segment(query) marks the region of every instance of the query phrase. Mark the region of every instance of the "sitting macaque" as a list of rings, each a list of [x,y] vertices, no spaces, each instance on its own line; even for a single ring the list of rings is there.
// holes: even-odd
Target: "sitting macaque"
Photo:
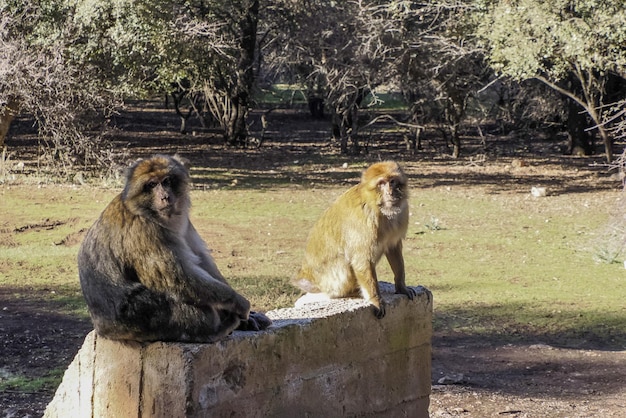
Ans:
[[[218,269],[206,246],[189,219],[190,199],[188,188],[190,178],[188,170],[178,157],[158,156],[138,161],[129,170],[124,191],[113,199],[87,233],[77,255],[81,287],[96,331],[100,336],[122,340],[151,341],[214,342],[236,329],[259,330],[271,325],[271,320],[261,313],[250,312],[250,302],[230,287]]]
[[[329,298],[362,297],[374,306],[376,318],[382,318],[385,314],[385,307],[381,297],[375,267],[384,253],[393,271],[396,292],[413,299],[416,294],[415,290],[406,286],[404,263],[402,252],[402,241],[407,231],[409,214],[407,177],[397,163],[389,161],[372,164],[362,175],[360,183],[346,191],[326,210],[310,232],[306,249],[303,265],[293,283],[305,291],[314,294],[320,294]]]

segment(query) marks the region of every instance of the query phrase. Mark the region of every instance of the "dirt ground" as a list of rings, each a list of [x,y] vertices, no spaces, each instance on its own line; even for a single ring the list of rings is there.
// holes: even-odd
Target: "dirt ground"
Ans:
[[[468,417],[505,417],[528,418],[533,417],[587,418],[626,417],[626,352],[572,348],[561,348],[541,343],[527,344],[509,344],[496,341],[467,341],[463,338],[449,338],[438,334],[433,341],[433,362],[431,406],[431,418]]]
[[[626,351],[605,347],[601,340],[561,346],[540,341],[511,344],[504,340],[488,339],[437,331],[433,340],[432,387],[430,414],[432,418],[466,417],[470,418],[497,417],[570,417],[626,417]],[[270,118],[269,139],[260,150],[224,149],[213,128],[203,128],[190,120],[192,132],[187,135],[177,134],[177,120],[173,112],[155,107],[124,112],[115,119],[119,129],[113,137],[119,150],[125,150],[132,158],[159,152],[179,152],[196,165],[211,165],[219,155],[220,163],[234,168],[271,167],[282,162],[308,158],[320,153],[337,153],[327,142],[327,121],[313,121],[302,110],[280,116],[276,111]],[[58,314],[45,292],[33,293],[22,299],[12,299],[10,290],[0,289],[0,376],[6,370],[19,371],[26,375],[43,375],[50,370],[64,370],[71,361],[91,328],[89,321]],[[543,175],[551,178],[555,188],[566,189],[616,187],[590,167],[603,164],[600,157],[581,159],[561,156],[562,143],[553,141],[510,145],[504,139],[488,136],[474,141],[477,145],[465,149],[469,156],[458,162],[443,156],[445,143],[433,136],[424,140],[425,149],[414,156],[408,154],[397,135],[382,136],[379,141],[371,143],[368,151],[372,159],[401,155],[407,160],[419,160],[430,170],[443,170],[454,164],[458,170],[488,161],[494,164],[493,178],[463,176],[468,185],[497,181],[504,188],[508,182],[520,182],[501,174],[504,166],[539,157],[545,168]],[[40,417],[55,391],[51,389],[30,392],[0,391],[0,418]],[[37,144],[26,120],[12,129],[7,144],[10,149],[20,148],[20,158],[27,161],[26,170],[35,166]]]

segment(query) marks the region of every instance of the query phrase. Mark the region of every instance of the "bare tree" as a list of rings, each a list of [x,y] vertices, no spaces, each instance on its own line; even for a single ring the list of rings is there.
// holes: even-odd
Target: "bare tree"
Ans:
[[[278,67],[278,71],[291,70],[299,72],[308,89],[307,96],[317,98],[322,97],[333,115],[334,137],[339,141],[342,153],[358,152],[358,111],[369,104],[363,102],[369,96],[375,103],[376,97],[371,95],[377,86],[389,81],[391,64],[401,52],[404,23],[413,13],[410,3],[402,1],[374,1],[358,0],[343,2],[329,2],[321,0],[306,2],[276,2],[270,11],[276,27],[280,27],[272,41],[267,44],[266,48],[280,51],[267,55],[275,58],[274,64]]]
[[[468,103],[476,96],[476,91],[486,84],[491,74],[484,62],[482,51],[472,41],[472,14],[474,10],[471,1],[442,1],[422,5],[407,25],[404,53],[396,68],[399,83],[410,104],[410,120],[417,124],[438,123],[447,142],[453,144],[452,157],[459,157],[461,153],[460,127],[467,116]]]
[[[220,12],[224,21],[228,23],[223,26],[231,45],[228,55],[220,57],[220,62],[225,65],[215,66],[210,76],[201,82],[201,88],[211,112],[220,125],[223,131],[225,142],[232,146],[248,146],[248,131],[247,120],[251,104],[252,89],[255,83],[255,76],[254,71],[255,65],[257,41],[257,28],[259,16],[259,0],[240,0],[235,7],[231,6]]]
[[[255,81],[255,61],[258,57],[257,50],[257,28],[259,17],[260,0],[242,0],[223,2],[218,0],[210,1],[190,1],[183,7],[170,0],[160,0],[169,5],[170,14],[160,14],[160,9],[151,10],[148,18],[162,21],[155,27],[168,33],[167,40],[157,35],[152,37],[154,43],[164,50],[167,59],[154,68],[161,83],[184,80],[188,85],[188,96],[203,97],[207,109],[220,126],[226,143],[235,146],[248,146],[248,127],[246,122],[252,102],[252,91]]]
[[[35,2],[26,1],[18,4],[2,4],[0,10],[0,130],[2,143],[14,116],[23,113],[32,114],[36,121],[39,132],[45,146],[41,147],[43,161],[47,160],[64,174],[69,174],[76,163],[86,164],[98,160],[97,136],[89,135],[88,131],[93,127],[84,116],[107,109],[111,97],[101,94],[104,90],[98,85],[93,70],[87,65],[79,65],[67,58],[67,50],[73,39],[50,32],[46,35],[34,29],[47,18]],[[48,20],[46,24],[56,23]]]

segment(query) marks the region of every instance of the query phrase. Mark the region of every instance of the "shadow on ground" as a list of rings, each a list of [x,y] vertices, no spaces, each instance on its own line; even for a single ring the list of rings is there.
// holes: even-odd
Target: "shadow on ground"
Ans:
[[[164,108],[162,102],[132,103],[111,120],[113,128],[107,136],[114,153],[128,164],[138,157],[146,157],[156,153],[179,154],[190,161],[194,186],[201,188],[235,187],[240,188],[309,187],[352,184],[357,182],[361,171],[370,163],[385,159],[394,159],[403,162],[415,187],[485,186],[488,193],[500,193],[515,187],[527,193],[531,186],[547,186],[550,193],[577,193],[619,188],[601,154],[588,157],[569,157],[561,155],[566,146],[563,137],[544,138],[540,134],[522,144],[496,134],[480,136],[469,127],[463,136],[464,156],[453,160],[449,155],[449,148],[436,129],[426,130],[423,136],[423,149],[414,152],[407,150],[402,129],[390,123],[378,123],[360,134],[362,148],[359,155],[342,155],[331,140],[329,119],[312,119],[305,109],[278,109],[269,114],[267,136],[261,147],[244,149],[225,146],[217,126],[204,127],[193,117],[188,123],[189,133],[185,135],[178,133],[179,119],[173,110]],[[32,120],[22,116],[15,123],[7,140],[8,149],[20,149],[20,157],[36,161],[39,144],[34,135]],[[546,173],[557,166],[554,175]],[[259,135],[252,124],[252,135]],[[430,169],[424,169],[421,163],[427,163]]]
[[[38,291],[27,288],[4,288],[0,289],[0,397],[0,417],[9,416],[16,417],[41,416],[46,405],[52,398],[62,375],[82,344],[85,336],[92,328],[90,320],[85,316],[80,317],[73,313],[61,313],[68,307],[73,309],[78,300],[82,301],[82,296],[71,295],[70,299],[44,291]],[[12,386],[11,382],[19,382],[18,387]]]
[[[433,341],[433,357],[432,380],[435,389],[444,391],[450,385],[470,392],[476,390],[521,399],[541,398],[563,401],[580,401],[594,395],[626,397],[626,336],[624,332],[625,316],[596,313],[588,322],[556,317],[550,319],[555,323],[574,324],[569,327],[563,324],[557,328],[525,326],[521,321],[534,322],[532,318],[545,318],[546,312],[526,313],[526,317],[520,318],[516,329],[514,319],[498,317],[499,308],[473,307],[472,308],[444,310],[435,313],[435,333]],[[520,311],[509,307],[509,311]]]

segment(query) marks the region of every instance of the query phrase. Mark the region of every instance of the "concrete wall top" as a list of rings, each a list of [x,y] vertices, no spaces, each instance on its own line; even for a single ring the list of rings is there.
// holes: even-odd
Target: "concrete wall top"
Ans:
[[[46,410],[45,417],[124,417],[129,418],[164,417],[324,417],[343,416],[428,417],[430,385],[432,322],[432,295],[426,288],[418,287],[418,295],[412,301],[403,295],[395,295],[393,284],[381,283],[381,291],[387,303],[387,315],[377,320],[369,303],[359,299],[340,299],[293,308],[279,309],[266,313],[273,321],[272,327],[260,332],[236,331],[224,340],[212,344],[154,343],[119,342],[97,337],[93,332],[88,335],[83,346],[66,372],[53,400]]]

